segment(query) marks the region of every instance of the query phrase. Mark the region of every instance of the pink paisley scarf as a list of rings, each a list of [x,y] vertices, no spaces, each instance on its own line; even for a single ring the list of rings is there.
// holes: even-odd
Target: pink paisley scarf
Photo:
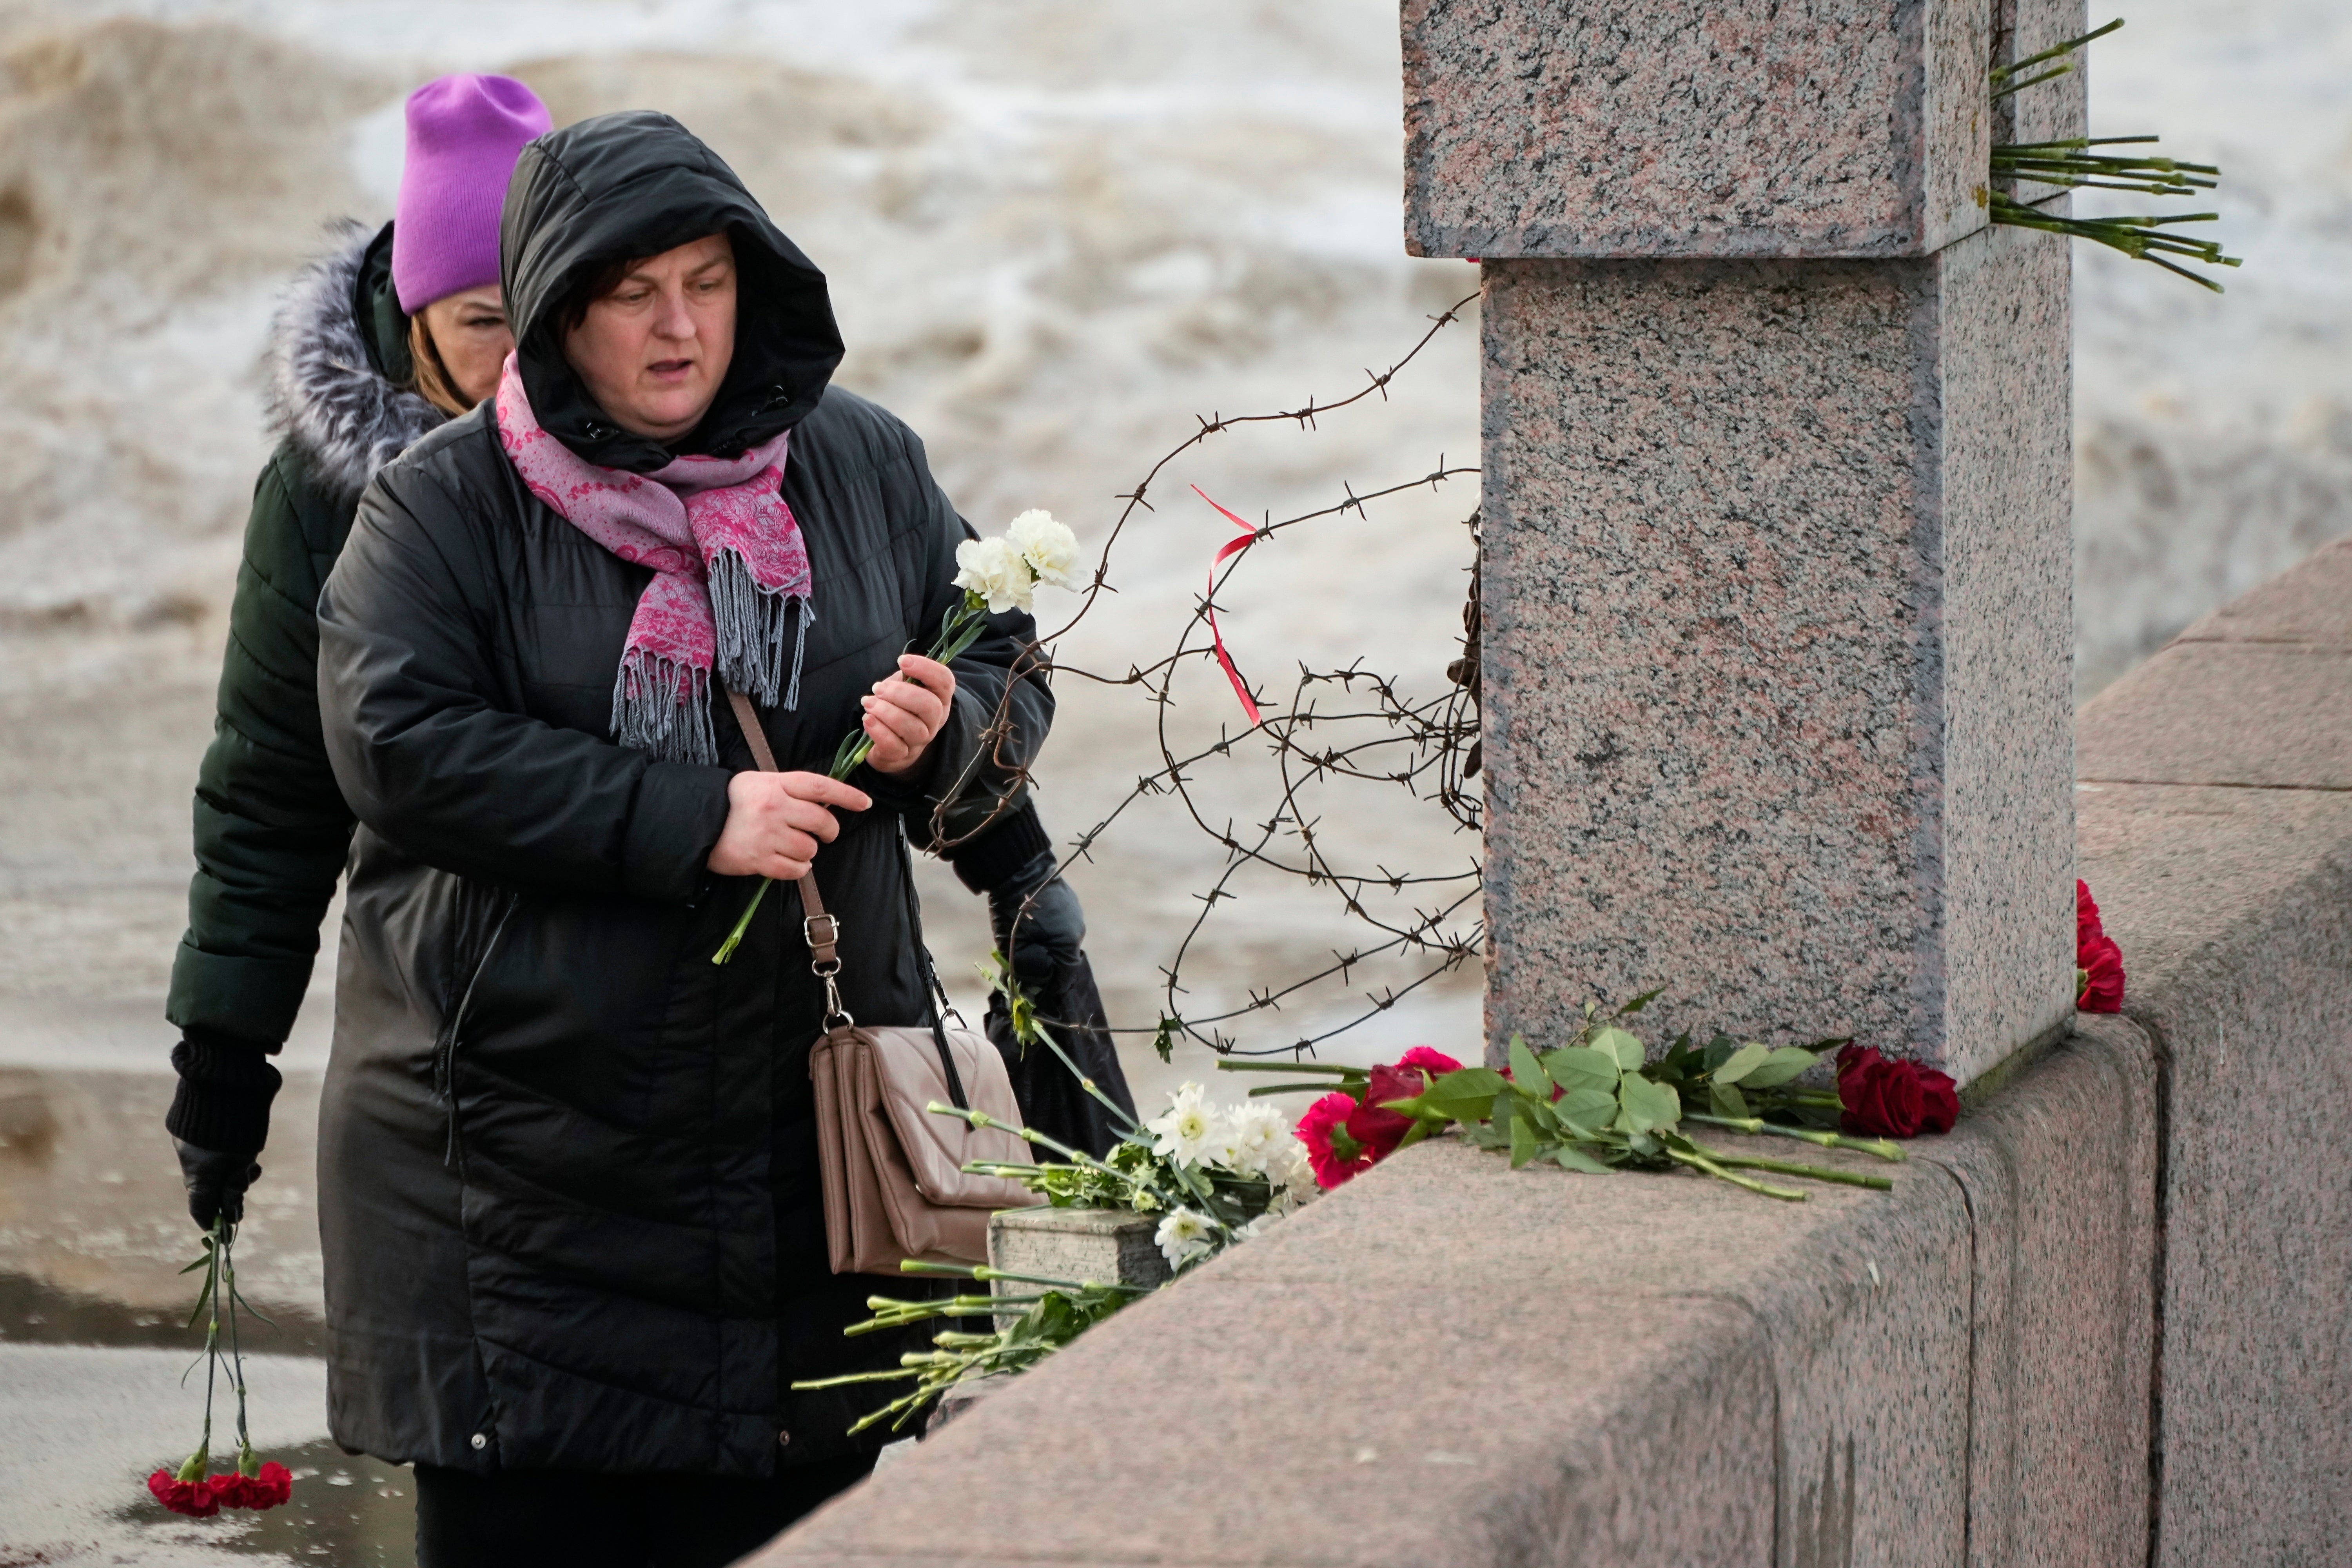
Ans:
[[[709,690],[711,674],[768,706],[796,707],[805,633],[812,617],[810,562],[796,520],[780,492],[790,432],[732,458],[685,456],[646,476],[602,468],[585,461],[537,424],[511,355],[500,381],[495,409],[503,450],[530,490],[583,532],[625,561],[649,566],[656,573],[635,605],[614,687],[613,722],[615,742],[669,762],[716,763]],[[783,647],[787,619],[798,621],[787,672]]]

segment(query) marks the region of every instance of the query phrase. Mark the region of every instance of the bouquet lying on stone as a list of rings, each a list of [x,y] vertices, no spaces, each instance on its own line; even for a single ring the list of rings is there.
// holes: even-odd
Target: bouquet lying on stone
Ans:
[[[1075,533],[1045,510],[1034,509],[1013,519],[1003,535],[962,542],[956,551],[958,572],[952,584],[964,590],[961,597],[950,605],[926,657],[947,665],[968,650],[987,628],[987,616],[1014,609],[1031,611],[1039,584],[1073,588],[1080,554]],[[843,736],[828,772],[831,778],[843,780],[868,759],[874,740],[860,727]],[[712,958],[720,965],[730,960],[772,882],[763,879],[737,924]]]
[[[1146,1123],[1128,1121],[1129,1134],[1100,1160],[1031,1129],[1008,1128],[985,1113],[932,1102],[929,1111],[1009,1131],[1059,1157],[1041,1163],[976,1162],[966,1169],[1015,1179],[1056,1207],[1122,1210],[1160,1216],[1153,1237],[1173,1278],[1255,1234],[1318,1192],[1305,1148],[1283,1114],[1268,1106],[1211,1107],[1201,1084],[1188,1083],[1171,1095],[1167,1110]],[[1024,1371],[1158,1284],[1072,1280],[964,1266],[910,1261],[901,1266],[909,1274],[960,1277],[1011,1291],[918,1300],[869,1297],[873,1318],[846,1331],[854,1336],[933,1321],[995,1317],[992,1332],[949,1329],[935,1335],[931,1351],[907,1352],[898,1368],[795,1384],[795,1390],[911,1380],[914,1389],[859,1421],[853,1432],[887,1422],[898,1430],[933,1401],[966,1380]],[[1111,1102],[1083,1078],[1080,1082],[1106,1104]]]
[[[205,1236],[202,1254],[181,1272],[204,1271],[204,1279],[187,1327],[206,1321],[204,1359],[208,1377],[203,1434],[196,1447],[176,1469],[159,1468],[147,1479],[147,1489],[166,1510],[193,1517],[212,1517],[224,1508],[264,1510],[289,1500],[292,1477],[282,1464],[259,1460],[248,1434],[246,1387],[237,1321],[240,1311],[259,1318],[237,1290],[233,1258],[235,1226],[224,1217]],[[219,1475],[210,1473],[213,1405],[217,1384],[226,1375],[236,1394],[236,1462],[234,1469]]]
[[[1654,1061],[1623,1024],[1658,994],[1654,992],[1607,1013],[1588,1004],[1582,1026],[1566,1047],[1540,1054],[1514,1036],[1507,1068],[1470,1068],[1425,1047],[1374,1068],[1308,1064],[1220,1062],[1221,1070],[1313,1076],[1252,1090],[1253,1095],[1328,1089],[1301,1119],[1298,1130],[1319,1185],[1337,1186],[1397,1150],[1458,1125],[1481,1148],[1507,1152],[1514,1170],[1541,1161],[1578,1173],[1686,1168],[1769,1197],[1802,1202],[1804,1192],[1741,1173],[1753,1172],[1885,1190],[1892,1185],[1886,1177],[1732,1152],[1699,1143],[1687,1129],[1703,1125],[1860,1152],[1897,1163],[1906,1156],[1889,1138],[1950,1130],[1959,1108],[1951,1079],[1941,1073],[1833,1039],[1808,1048],[1768,1047],[1719,1036],[1702,1046],[1683,1036]],[[1803,1085],[1801,1076],[1827,1061],[1835,1047],[1835,1088]]]

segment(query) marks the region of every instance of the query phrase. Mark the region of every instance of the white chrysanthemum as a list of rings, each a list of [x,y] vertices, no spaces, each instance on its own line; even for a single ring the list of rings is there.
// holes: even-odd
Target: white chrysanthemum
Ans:
[[[1188,1208],[1178,1208],[1170,1212],[1159,1225],[1154,1238],[1171,1269],[1181,1270],[1208,1253],[1211,1247],[1212,1231],[1210,1222],[1202,1215]]]
[[[1272,1106],[1261,1103],[1244,1105],[1231,1114],[1226,1141],[1226,1152],[1222,1163],[1239,1174],[1251,1175],[1267,1173],[1294,1147],[1303,1152],[1286,1116]]]
[[[1025,612],[1032,608],[1036,580],[1024,559],[1003,538],[967,541],[958,546],[955,558],[959,569],[953,585],[985,597],[991,613],[999,615],[1014,607]]]
[[[1154,1154],[1182,1163],[1197,1163],[1217,1138],[1220,1119],[1204,1102],[1205,1090],[1198,1082],[1187,1082],[1171,1095],[1170,1108],[1163,1115],[1146,1123],[1146,1129],[1155,1135]]]
[[[1270,1159],[1265,1173],[1276,1188],[1273,1206],[1276,1212],[1286,1212],[1317,1196],[1320,1189],[1315,1179],[1312,1164],[1304,1145],[1293,1135],[1286,1145]]]
[[[1071,588],[1080,563],[1079,546],[1074,532],[1044,510],[1030,510],[1013,519],[1005,536],[1010,547],[1020,554],[1040,582],[1061,588]]]

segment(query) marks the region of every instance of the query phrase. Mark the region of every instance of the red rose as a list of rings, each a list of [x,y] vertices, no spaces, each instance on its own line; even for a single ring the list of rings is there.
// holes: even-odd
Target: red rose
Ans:
[[[1434,1075],[1461,1070],[1459,1062],[1425,1046],[1410,1049],[1397,1064],[1374,1066],[1360,1105],[1346,1120],[1347,1133],[1370,1151],[1374,1162],[1392,1152],[1415,1122],[1412,1117],[1382,1108],[1391,1102],[1416,1098],[1425,1092]]]
[[[1946,1132],[1956,1123],[1958,1109],[1955,1085],[1949,1076],[1909,1061],[1886,1059],[1874,1048],[1847,1046],[1837,1058],[1837,1084],[1843,1108],[1842,1127],[1846,1132],[1906,1139],[1922,1131]]]
[[[2125,973],[2119,945],[2104,932],[2100,913],[2084,883],[2077,879],[2077,934],[2078,1009],[2096,1013],[2119,1013],[2125,992]]]
[[[2099,910],[2084,881],[2077,879],[2077,926],[2078,950],[2087,947],[2092,942],[2104,936],[2103,923]]]
[[[182,1481],[171,1471],[160,1468],[148,1479],[148,1488],[161,1504],[171,1511],[196,1518],[211,1517],[218,1513],[219,1504],[215,1485],[208,1480]]]
[[[1320,1097],[1300,1118],[1296,1132],[1306,1147],[1318,1187],[1328,1190],[1337,1187],[1373,1163],[1375,1157],[1348,1132],[1346,1123],[1359,1108],[1355,1098],[1344,1092],[1336,1092]]]

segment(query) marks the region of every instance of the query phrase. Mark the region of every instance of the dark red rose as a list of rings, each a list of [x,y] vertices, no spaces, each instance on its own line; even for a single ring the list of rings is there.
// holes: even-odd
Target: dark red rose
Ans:
[[[2105,935],[2100,911],[2085,883],[2078,878],[2077,884],[2077,926],[2078,950],[2086,948],[2092,942]]]
[[[1348,1133],[1370,1150],[1375,1162],[1393,1152],[1414,1123],[1414,1118],[1381,1108],[1391,1102],[1416,1098],[1424,1093],[1434,1076],[1460,1070],[1459,1062],[1425,1046],[1410,1049],[1397,1064],[1374,1066],[1360,1105],[1347,1120]]]
[[[148,1488],[161,1504],[173,1512],[198,1518],[213,1517],[220,1510],[215,1485],[209,1480],[180,1481],[171,1470],[159,1469],[148,1479]]]
[[[2084,883],[2077,879],[2077,936],[2078,1009],[2096,1013],[2119,1013],[2125,994],[2125,973],[2119,945],[2104,932],[2100,913]]]
[[[1956,1088],[1949,1076],[1910,1061],[1886,1059],[1875,1048],[1847,1046],[1837,1058],[1837,1083],[1843,1109],[1842,1126],[1846,1132],[1906,1139],[1923,1131],[1946,1132],[1956,1123],[1958,1110]]]

